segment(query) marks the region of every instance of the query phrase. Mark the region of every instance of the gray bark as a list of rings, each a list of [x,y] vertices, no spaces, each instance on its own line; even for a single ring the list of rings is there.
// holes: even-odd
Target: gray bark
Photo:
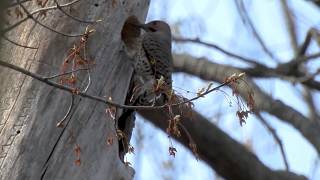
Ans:
[[[101,103],[86,99],[76,97],[73,109],[64,128],[57,128],[56,124],[63,117],[69,106],[71,95],[6,68],[0,67],[0,147],[0,179],[92,179],[131,179],[133,175],[133,170],[124,165],[119,158],[117,140],[115,133],[114,122],[105,112],[107,107]],[[102,21],[95,26],[96,32],[89,40],[89,47],[88,52],[91,58],[96,61],[96,65],[91,71],[92,84],[87,93],[100,96],[112,97],[113,100],[123,105],[131,75],[132,69],[126,55],[123,50],[123,44],[121,40],[121,29],[127,17],[135,14],[142,22],[146,18],[149,0],[112,1],[96,0],[83,0],[69,8],[65,8],[73,15],[80,18],[93,20],[102,19]],[[1,59],[8,62],[45,76],[59,74],[59,68],[68,51],[79,38],[72,38],[59,35],[36,24],[30,19],[5,35],[14,40],[30,46],[39,46],[38,50],[25,49],[3,41],[1,51],[2,55]],[[75,34],[84,32],[86,26],[67,17],[57,10],[48,12],[46,17],[40,21],[60,32]],[[80,157],[81,162],[79,166],[74,163],[77,158],[75,150],[76,146],[80,147]],[[113,137],[114,143],[110,145],[106,142],[108,137]],[[33,4],[29,4],[27,8],[32,9],[38,8]]]

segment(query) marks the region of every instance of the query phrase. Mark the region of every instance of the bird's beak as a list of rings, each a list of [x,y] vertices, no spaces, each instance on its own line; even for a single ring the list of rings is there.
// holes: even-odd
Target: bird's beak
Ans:
[[[147,25],[145,24],[136,24],[136,26],[144,30],[144,31],[148,31],[149,30]]]

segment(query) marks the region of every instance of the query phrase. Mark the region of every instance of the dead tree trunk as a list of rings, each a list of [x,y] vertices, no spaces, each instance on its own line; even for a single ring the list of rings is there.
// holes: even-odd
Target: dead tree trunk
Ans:
[[[70,114],[63,128],[56,128],[57,122],[62,119],[69,107],[71,95],[58,89],[44,84],[36,80],[6,68],[0,67],[0,165],[0,179],[19,179],[23,180],[30,179],[124,179],[132,179],[133,171],[121,162],[118,155],[118,148],[114,122],[106,112],[107,107],[103,104],[92,100],[75,97],[75,102]],[[91,85],[87,93],[102,97],[112,97],[113,101],[123,105],[132,70],[127,57],[123,50],[123,44],[121,40],[121,29],[127,17],[134,14],[143,22],[146,16],[149,3],[149,0],[112,1],[98,0],[82,0],[69,7],[63,9],[79,19],[94,20],[101,19],[102,21],[93,26],[96,31],[88,41],[88,53],[90,58],[95,60],[95,65],[91,70]],[[80,37],[69,37],[53,32],[38,24],[30,18],[6,34],[9,39],[29,46],[38,47],[38,50],[23,48],[2,40],[1,47],[2,60],[14,64],[41,75],[48,76],[59,74],[61,63],[74,43],[78,41]],[[84,32],[87,24],[78,22],[56,9],[47,12],[41,16],[34,16],[40,22],[64,34],[79,34]],[[39,8],[33,1],[25,5],[31,11]],[[55,6],[54,2],[47,6]]]

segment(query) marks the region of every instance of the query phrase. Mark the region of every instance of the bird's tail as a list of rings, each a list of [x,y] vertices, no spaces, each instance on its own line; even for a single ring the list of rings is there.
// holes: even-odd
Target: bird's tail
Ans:
[[[124,160],[124,155],[128,152],[129,148],[129,140],[131,139],[132,131],[135,121],[135,111],[131,109],[125,109],[121,116],[119,117],[118,122],[118,130],[120,130],[121,134],[121,138],[119,138],[119,156],[121,160]]]

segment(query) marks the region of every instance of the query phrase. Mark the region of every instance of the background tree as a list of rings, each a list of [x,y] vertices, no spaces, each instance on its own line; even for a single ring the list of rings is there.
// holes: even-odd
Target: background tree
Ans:
[[[149,5],[149,1],[93,1],[79,0],[71,1],[21,0],[8,5],[6,12],[8,19],[2,33],[0,84],[4,85],[0,92],[0,112],[2,117],[0,122],[1,142],[0,155],[1,179],[130,179],[134,175],[129,163],[122,163],[118,156],[118,137],[122,134],[116,131],[115,121],[120,113],[126,96],[132,71],[129,58],[121,38],[121,33],[125,19],[134,14],[143,23]],[[308,67],[319,55],[318,49],[309,42],[317,42],[319,34],[315,27],[300,35],[305,38],[298,39],[297,28],[288,1],[280,1],[286,24],[278,27],[287,27],[293,54],[289,60],[281,56],[270,48],[255,26],[247,9],[250,3],[246,1],[235,1],[234,10],[239,13],[239,22],[243,22],[258,44],[263,55],[246,52],[245,56],[233,51],[233,45],[225,49],[215,44],[202,41],[202,37],[184,38],[183,25],[172,25],[173,29],[179,28],[183,32],[173,38],[176,43],[192,42],[212,48],[222,53],[217,56],[208,55],[196,59],[194,54],[177,53],[174,58],[175,70],[196,76],[206,80],[230,85],[232,90],[219,88],[236,107],[244,108],[237,96],[243,97],[243,104],[253,105],[254,114],[273,136],[280,147],[285,166],[284,170],[272,170],[261,162],[252,152],[247,143],[242,144],[236,141],[210,121],[208,115],[204,116],[195,111],[190,115],[190,110],[184,106],[172,106],[174,114],[180,114],[182,136],[176,139],[195,153],[225,179],[304,179],[305,177],[290,172],[290,168],[281,139],[269,122],[265,112],[291,125],[300,132],[307,141],[318,151],[320,147],[319,115],[314,97],[320,88],[317,79],[318,71]],[[256,79],[261,78],[277,78],[297,84],[291,88],[303,89],[310,114],[300,113],[299,106],[286,105],[282,99],[274,99]],[[166,132],[168,126],[167,109],[140,108],[138,112],[149,121]],[[205,88],[216,90],[214,85],[205,86],[204,91],[197,92],[189,87],[181,87],[176,80],[175,91],[189,97],[199,97],[205,95],[204,101],[210,101]],[[228,101],[220,96],[214,108],[196,104],[196,110],[204,112],[212,111]],[[226,80],[233,74],[238,75],[243,72],[247,74],[243,81],[239,80],[237,85]],[[232,109],[232,119],[243,119],[246,114],[241,113],[249,109]],[[180,148],[176,148],[174,143],[169,140],[171,153],[181,157]],[[148,143],[141,141],[135,151],[138,156],[147,156],[139,150]],[[213,60],[217,57],[225,57],[235,62],[228,64]],[[145,147],[156,156],[156,147]],[[157,5],[158,10],[168,2],[163,2]],[[138,179],[147,170],[138,171]],[[157,144],[163,149],[168,150],[167,145]],[[224,107],[219,113],[229,114]],[[151,18],[155,10],[150,9]],[[138,131],[142,125],[138,120]],[[238,127],[239,122],[233,121]],[[195,93],[182,93],[186,91]]]

